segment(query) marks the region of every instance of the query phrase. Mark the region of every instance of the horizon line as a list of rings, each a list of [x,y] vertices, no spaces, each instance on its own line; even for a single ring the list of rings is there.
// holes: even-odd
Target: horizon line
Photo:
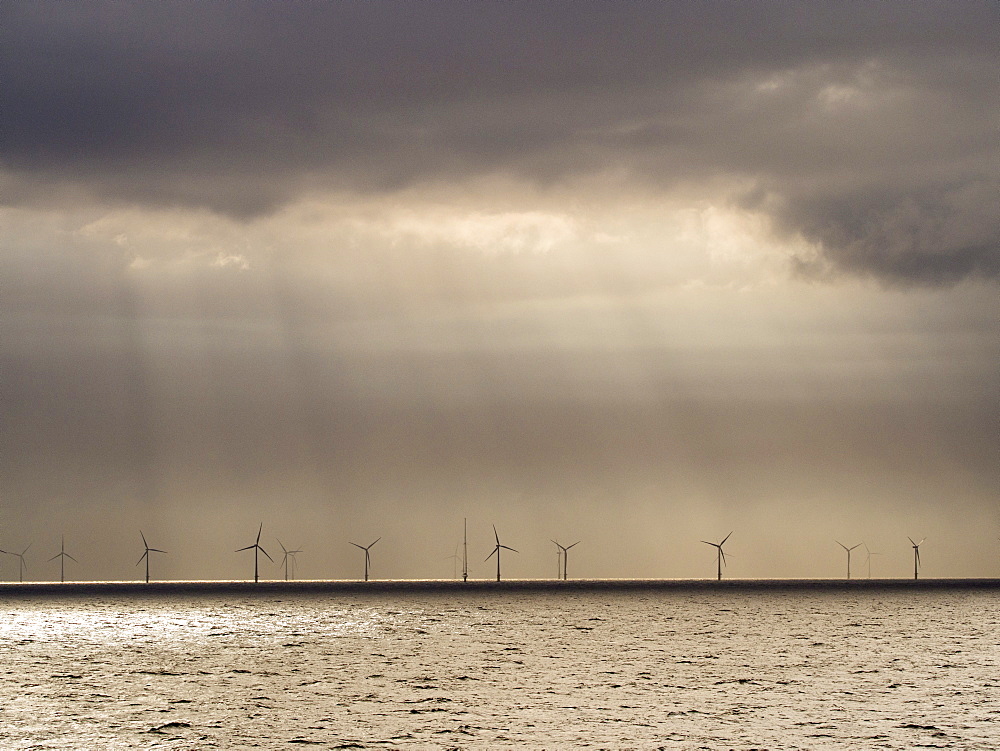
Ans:
[[[494,579],[387,579],[366,581],[359,579],[246,580],[164,580],[147,582],[139,580],[0,582],[0,595],[117,593],[124,594],[160,593],[205,594],[233,592],[288,593],[413,592],[538,591],[568,590],[583,591],[692,591],[731,590],[764,591],[824,590],[957,589],[1000,590],[1000,578],[908,578],[734,578],[719,580],[712,578],[645,578],[557,579],[553,578],[509,579],[498,582]]]

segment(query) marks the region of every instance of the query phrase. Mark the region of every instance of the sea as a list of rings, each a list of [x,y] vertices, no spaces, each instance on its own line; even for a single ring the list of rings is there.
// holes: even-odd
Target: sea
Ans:
[[[820,582],[684,582],[468,584],[215,583],[140,585],[0,585],[0,749],[501,749],[1000,749],[1000,587],[992,581],[936,583],[874,582],[842,587]]]

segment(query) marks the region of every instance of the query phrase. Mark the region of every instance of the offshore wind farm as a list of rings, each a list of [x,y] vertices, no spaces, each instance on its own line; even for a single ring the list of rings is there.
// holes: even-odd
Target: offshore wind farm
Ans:
[[[0,748],[493,748],[832,749],[997,748],[1000,547],[1000,6],[995,0],[775,3],[722,0],[339,2],[35,1],[3,3],[0,13],[0,708]]]
[[[371,590],[466,590],[481,589],[479,585],[506,582],[514,589],[537,590],[553,586],[558,589],[636,590],[641,589],[695,589],[707,586],[722,587],[723,568],[727,563],[724,547],[735,531],[728,532],[718,543],[699,541],[715,549],[715,582],[712,577],[580,578],[568,579],[568,551],[583,542],[577,541],[565,546],[554,540],[548,540],[556,546],[558,567],[555,578],[539,577],[502,578],[500,551],[519,552],[516,548],[502,544],[496,526],[492,525],[494,544],[483,562],[495,562],[495,581],[487,577],[470,579],[468,572],[468,519],[463,519],[462,542],[455,545],[455,554],[442,558],[452,562],[452,577],[419,578],[405,577],[370,581],[372,547],[382,540],[381,536],[366,546],[353,542],[348,543],[364,553],[362,585],[372,584]],[[32,543],[20,553],[0,552],[17,560],[18,587],[6,586],[14,582],[0,580],[0,592],[31,592],[33,584],[42,585],[38,591],[57,592],[84,591],[88,589],[113,591],[117,586],[123,591],[223,591],[237,589],[242,580],[215,580],[199,578],[150,580],[150,553],[167,554],[167,550],[151,547],[141,529],[142,553],[135,566],[145,563],[144,584],[157,586],[143,590],[127,580],[84,581],[76,580],[66,581],[65,560],[80,563],[65,550],[65,536],[60,537],[60,552],[47,561],[59,563],[59,584],[73,586],[52,587],[49,581],[23,582],[27,567],[25,556]],[[745,578],[728,579],[731,587],[753,589],[825,589],[847,585],[870,589],[881,587],[896,588],[904,578],[871,578],[871,557],[880,553],[871,551],[863,541],[850,546],[833,540],[847,554],[846,578],[785,577]],[[358,580],[330,578],[295,579],[296,556],[304,551],[300,548],[287,549],[280,539],[275,539],[283,554],[280,560],[271,557],[260,543],[264,528],[261,521],[253,544],[236,549],[235,553],[252,551],[254,555],[253,579],[244,583],[261,584],[260,555],[264,556],[275,568],[270,577],[266,570],[262,581],[276,583],[288,591],[324,591],[358,590]],[[938,577],[922,580],[932,588],[988,588],[1000,585],[999,577]],[[851,577],[851,553],[862,546],[866,551],[867,578]],[[913,552],[913,582],[919,582],[919,549],[927,538],[916,541],[907,536],[907,541]]]
[[[878,550],[872,573],[912,575],[914,550],[898,548],[899,535],[930,536],[917,576],[998,576],[1000,375],[995,146],[995,4],[972,0],[956,15],[930,4],[801,10],[808,23],[793,25],[780,6],[642,2],[621,17],[599,2],[569,15],[517,3],[470,9],[459,3],[396,14],[388,4],[193,9],[179,3],[85,3],[63,24],[60,3],[17,4],[3,24],[6,138],[0,145],[0,481],[0,547],[27,551],[25,576],[52,579],[59,534],[66,533],[66,577],[124,580],[138,568],[125,540],[141,529],[171,554],[152,553],[151,579],[244,578],[250,569],[252,526],[264,520],[270,535],[259,544],[276,559],[273,537],[301,542],[298,572],[308,578],[352,578],[364,567],[358,545],[385,536],[369,554],[376,578],[444,578],[454,570],[455,521],[471,518],[472,576],[494,575],[492,522],[518,554],[502,549],[502,577],[552,576],[554,551],[539,540],[589,541],[571,552],[570,576],[620,578],[704,576],[703,546],[737,528],[723,578],[842,577],[844,563],[822,553],[832,538]],[[82,72],[78,91],[69,86],[55,60]],[[732,36],[753,28],[752,45]]]

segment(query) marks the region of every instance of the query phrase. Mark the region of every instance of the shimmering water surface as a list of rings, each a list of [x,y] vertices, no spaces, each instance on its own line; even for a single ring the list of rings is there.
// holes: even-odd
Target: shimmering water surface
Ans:
[[[211,595],[183,596],[20,597],[0,603],[0,749],[97,748],[447,748],[629,748],[710,749],[937,748],[994,749],[1000,746],[1000,598],[995,591],[869,591],[850,592],[504,592]]]

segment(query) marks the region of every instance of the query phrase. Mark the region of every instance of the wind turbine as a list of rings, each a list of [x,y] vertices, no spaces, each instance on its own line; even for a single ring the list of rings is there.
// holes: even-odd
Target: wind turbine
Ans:
[[[284,547],[280,540],[276,538],[284,554],[280,565],[284,566],[285,581],[288,581],[289,577],[289,562],[291,560],[293,576],[294,576],[295,559],[294,557],[297,553],[302,552],[301,549],[289,550]]]
[[[32,542],[20,553],[15,553],[3,550],[0,550],[0,553],[11,555],[19,558],[19,581],[23,584],[23,575],[26,568],[26,564],[24,559],[24,555],[31,546]]]
[[[146,583],[149,583],[149,561],[151,552],[166,553],[167,551],[151,548],[149,546],[141,530],[140,533],[145,550],[141,558],[137,562],[136,567],[145,560],[145,579]]]
[[[871,579],[871,557],[876,555],[880,555],[881,553],[870,551],[866,543],[862,543],[865,549],[866,553],[866,557],[865,562],[867,565],[868,578]]]
[[[915,542],[912,538],[908,537],[908,539],[911,543],[914,553],[914,579],[918,579],[918,572],[920,560],[919,551],[919,547],[927,538],[922,538],[919,542]]]
[[[458,562],[461,558],[458,554],[458,549],[459,545],[457,544],[453,555],[443,557],[443,560],[449,560],[453,562],[453,578],[458,578]]]
[[[491,556],[496,555],[497,561],[497,582],[501,582],[501,560],[500,562],[501,555],[500,553],[501,549],[506,549],[515,552],[520,552],[516,550],[501,544],[494,524],[493,526],[496,542],[495,548],[485,560],[488,561]]]
[[[370,550],[381,538],[379,537],[367,546],[363,546],[353,542],[349,543],[365,552],[365,569],[364,580],[369,581]]]
[[[562,579],[566,581],[567,576],[568,550],[580,543],[580,540],[568,546],[563,546],[554,540],[552,540],[559,550],[562,556]]]
[[[726,563],[723,545],[729,538],[733,532],[732,531],[724,537],[718,544],[702,540],[703,543],[711,546],[717,548],[717,579],[721,581],[722,567]]]
[[[463,573],[462,577],[464,582],[468,580],[468,568],[467,545],[467,518],[463,518]]]
[[[58,558],[60,559],[60,571],[61,575],[60,582],[64,582],[64,564],[66,557],[78,563],[76,559],[69,554],[65,552],[64,545],[64,536],[61,536],[61,546],[60,553],[49,559],[50,562]]]
[[[851,577],[850,568],[851,552],[863,543],[859,543],[853,546],[848,547],[839,542],[835,540],[836,543],[846,551],[847,555],[847,578],[849,581]]]
[[[270,560],[274,562],[268,553],[259,545],[262,529],[262,522],[259,527],[258,534],[254,544],[237,550],[234,552],[242,552],[248,550],[254,550],[255,561],[254,576],[255,583],[258,582],[259,577],[258,576],[258,554],[262,553]]]

